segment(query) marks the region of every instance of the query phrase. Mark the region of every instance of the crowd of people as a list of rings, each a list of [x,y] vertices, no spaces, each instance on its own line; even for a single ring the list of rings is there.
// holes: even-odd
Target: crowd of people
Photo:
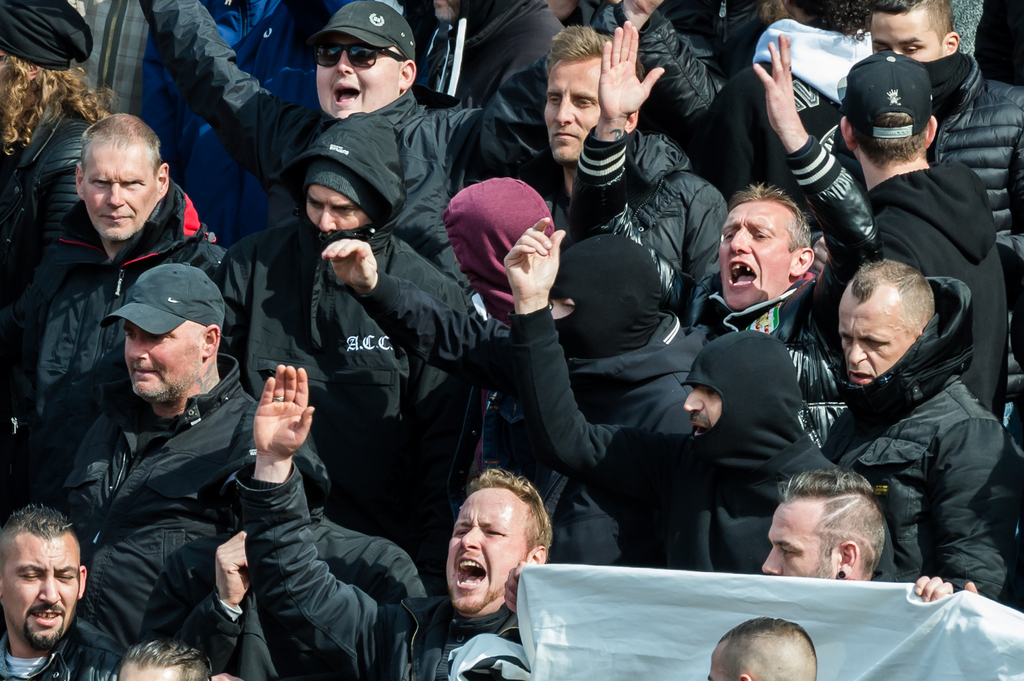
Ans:
[[[524,566],[559,563],[908,583],[924,603],[967,591],[1017,609],[1024,594],[1024,554],[1020,554],[1024,468],[1018,403],[1024,404],[1024,14],[1020,0],[988,0],[970,27],[975,57],[961,43],[962,6],[950,0],[490,0],[122,1],[0,0],[0,415],[0,602],[4,611],[0,680],[271,681],[286,678],[458,679],[453,652],[481,633],[519,641],[518,586]],[[711,680],[816,679],[815,645],[800,624],[764,616],[736,625],[708,655]]]

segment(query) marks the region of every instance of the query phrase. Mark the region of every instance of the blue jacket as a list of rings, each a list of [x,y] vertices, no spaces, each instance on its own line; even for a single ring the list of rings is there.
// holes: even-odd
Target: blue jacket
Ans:
[[[169,164],[172,178],[186,191],[204,221],[217,236],[219,245],[229,247],[248,234],[261,230],[268,224],[268,197],[259,180],[236,163],[223,147],[209,124],[188,108],[160,58],[154,42],[149,40],[144,61],[144,98],[142,118],[160,136],[163,159]],[[350,0],[232,0],[229,4],[222,0],[201,0],[216,22],[220,34],[236,53],[238,66],[258,79],[263,87],[279,97],[315,110],[319,109],[312,49],[305,44],[306,39],[321,28],[331,15]],[[284,216],[271,216],[273,224]]]

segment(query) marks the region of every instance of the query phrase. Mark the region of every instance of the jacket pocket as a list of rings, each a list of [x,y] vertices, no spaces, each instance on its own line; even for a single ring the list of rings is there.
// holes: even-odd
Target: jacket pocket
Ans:
[[[98,523],[94,521],[94,516],[101,516],[103,512],[101,508],[102,496],[100,487],[109,467],[108,461],[95,461],[87,465],[74,468],[62,486],[68,501],[71,517],[75,524],[76,533],[79,533],[79,542],[92,541],[91,534],[98,529]]]
[[[857,466],[872,485],[885,513],[891,535],[899,543],[913,542],[918,535],[919,525],[926,520],[925,495],[927,445],[923,443],[882,437],[857,458]]]

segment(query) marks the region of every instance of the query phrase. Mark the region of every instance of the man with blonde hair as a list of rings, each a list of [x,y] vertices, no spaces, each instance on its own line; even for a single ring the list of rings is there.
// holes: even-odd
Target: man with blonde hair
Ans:
[[[335,579],[319,559],[306,534],[300,533],[309,523],[301,476],[293,467],[292,457],[308,436],[314,412],[309,405],[309,384],[305,369],[279,366],[264,388],[253,426],[257,454],[255,463],[238,474],[251,582],[262,605],[345,676],[390,680],[448,678],[448,653],[477,634],[488,633],[517,639],[517,617],[505,606],[504,586],[509,573],[519,562],[545,564],[552,536],[550,520],[537,490],[526,480],[502,470],[489,470],[477,481],[459,513],[449,545],[446,574],[449,596],[404,599],[400,604],[379,605],[361,591]]]

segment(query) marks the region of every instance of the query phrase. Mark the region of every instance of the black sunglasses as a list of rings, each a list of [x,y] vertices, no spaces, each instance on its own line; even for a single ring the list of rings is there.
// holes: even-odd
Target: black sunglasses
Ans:
[[[386,48],[378,48],[363,44],[351,44],[345,45],[326,44],[315,46],[315,61],[319,66],[330,67],[337,65],[343,52],[348,54],[348,59],[353,68],[365,68],[372,67],[377,61],[378,54],[383,54],[399,61],[405,61],[404,56]]]

